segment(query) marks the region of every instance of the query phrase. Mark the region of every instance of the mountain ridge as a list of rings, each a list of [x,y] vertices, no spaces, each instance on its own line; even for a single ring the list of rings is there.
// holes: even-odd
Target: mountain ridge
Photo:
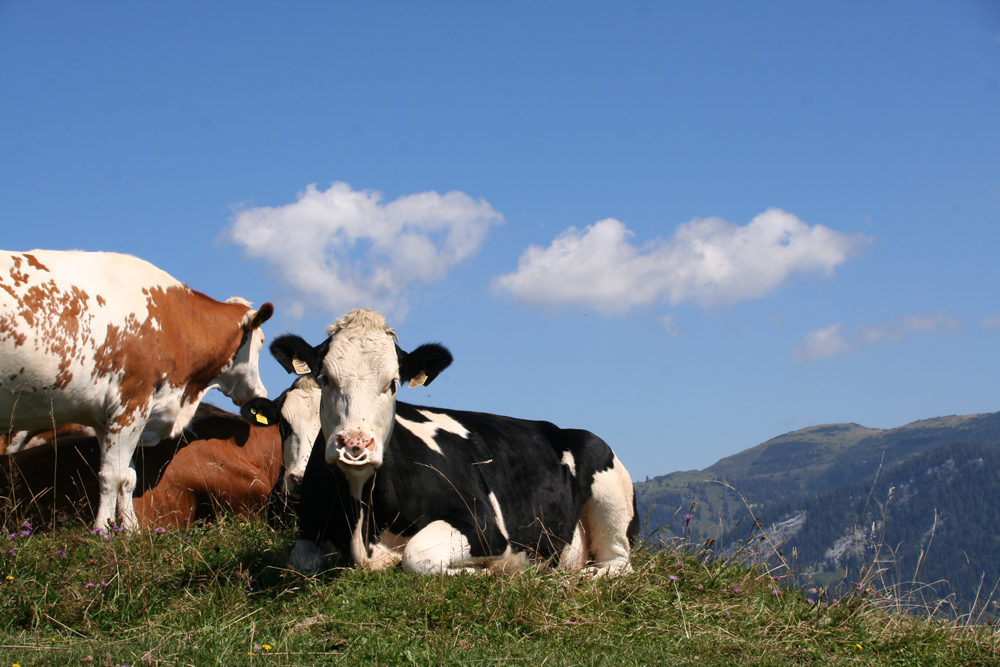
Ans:
[[[816,495],[846,484],[861,481],[917,455],[957,442],[972,442],[1000,448],[1000,412],[942,416],[918,420],[890,429],[876,429],[853,423],[822,424],[806,427],[777,436],[755,446],[721,459],[704,470],[678,471],[636,483],[637,502],[646,523],[647,532],[700,535],[722,541],[742,519],[758,514],[779,503]],[[677,520],[687,514],[693,515],[690,522]]]

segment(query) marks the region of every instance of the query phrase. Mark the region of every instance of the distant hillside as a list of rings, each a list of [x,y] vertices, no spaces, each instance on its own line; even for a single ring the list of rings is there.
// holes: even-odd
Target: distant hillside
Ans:
[[[646,518],[646,533],[682,535],[685,531],[684,517],[694,503],[693,518],[687,529],[692,536],[723,540],[735,530],[740,522],[767,512],[779,504],[818,495],[844,484],[856,483],[873,476],[880,468],[887,470],[902,462],[940,447],[960,442],[1000,447],[1000,412],[977,415],[943,417],[919,421],[889,430],[870,429],[856,424],[838,424],[815,426],[779,436],[762,444],[721,460],[706,470],[671,473],[636,485],[640,515]]]
[[[947,445],[912,458],[864,482],[842,485],[818,495],[780,504],[761,517],[770,538],[779,544],[785,560],[794,559],[793,568],[810,576],[803,580],[827,584],[858,578],[861,568],[879,560],[884,565],[883,585],[902,586],[905,595],[913,581],[931,586],[920,586],[917,592],[927,599],[944,598],[953,593],[952,603],[965,610],[978,598],[987,599],[1000,578],[1000,451],[994,446],[960,443]]]

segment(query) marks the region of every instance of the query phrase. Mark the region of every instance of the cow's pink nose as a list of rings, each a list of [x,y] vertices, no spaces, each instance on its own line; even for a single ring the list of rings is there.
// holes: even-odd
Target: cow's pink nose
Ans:
[[[302,482],[302,476],[298,474],[290,474],[288,480],[291,488],[294,489]]]
[[[375,441],[373,437],[361,434],[338,434],[336,440],[338,449],[345,451],[350,457],[356,459],[362,457],[366,452],[374,449]]]

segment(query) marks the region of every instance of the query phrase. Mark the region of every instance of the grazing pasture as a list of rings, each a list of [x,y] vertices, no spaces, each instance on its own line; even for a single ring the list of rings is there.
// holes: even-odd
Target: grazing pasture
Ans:
[[[295,530],[229,518],[209,526],[200,524],[185,532],[91,535],[74,526],[40,534],[25,528],[8,540],[0,564],[0,664],[29,666],[103,665],[166,666],[203,665],[542,665],[996,665],[1000,643],[993,627],[881,611],[885,598],[868,587],[839,600],[783,587],[782,573],[753,569],[678,545],[662,551],[634,550],[632,575],[597,579],[568,571],[530,568],[503,575],[418,576],[398,569],[376,572],[350,568],[305,577],[285,567]]]

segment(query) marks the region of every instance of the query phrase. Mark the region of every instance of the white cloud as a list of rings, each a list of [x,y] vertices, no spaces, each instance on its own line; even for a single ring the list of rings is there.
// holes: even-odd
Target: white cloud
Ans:
[[[660,323],[665,333],[668,338],[675,338],[682,335],[683,331],[676,316],[672,314],[668,314],[659,318]]]
[[[653,239],[639,246],[631,241],[634,235],[621,221],[609,218],[581,230],[571,227],[558,236],[547,249],[533,245],[522,254],[516,271],[494,279],[494,291],[529,306],[548,307],[582,305],[612,316],[666,302],[675,305],[691,301],[704,307],[733,304],[766,296],[797,274],[832,275],[836,267],[854,257],[872,241],[863,234],[842,234],[818,224],[810,226],[791,214],[778,209],[769,209],[742,227],[718,218],[696,219],[677,227],[671,239]]]
[[[795,345],[793,352],[793,358],[798,363],[804,363],[840,354],[849,353],[853,348],[851,343],[844,334],[842,324],[838,323],[826,327],[809,331],[804,339]]]
[[[796,344],[793,349],[793,360],[798,363],[806,363],[838,355],[849,354],[856,350],[872,346],[882,342],[897,342],[912,333],[929,333],[940,336],[956,333],[961,329],[960,321],[940,313],[934,316],[916,315],[904,315],[887,324],[868,324],[860,325],[852,332],[846,331],[844,326],[840,323],[809,331],[803,340]]]
[[[461,192],[411,194],[383,204],[381,192],[370,190],[355,191],[347,183],[335,182],[325,192],[310,183],[294,202],[283,206],[238,208],[225,235],[243,247],[248,256],[266,261],[276,277],[290,288],[294,302],[288,310],[300,316],[307,306],[325,307],[335,314],[357,306],[373,307],[400,318],[408,310],[407,297],[413,285],[440,282],[455,266],[479,251],[491,226],[504,223],[503,216],[483,199],[476,200]]]
[[[991,333],[1000,330],[1000,314],[992,314],[981,319],[981,326]]]

